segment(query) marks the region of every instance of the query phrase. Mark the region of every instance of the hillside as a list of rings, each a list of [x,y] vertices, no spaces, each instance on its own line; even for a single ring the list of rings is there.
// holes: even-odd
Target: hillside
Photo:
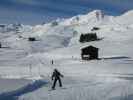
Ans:
[[[48,83],[42,87],[35,91],[22,95],[17,99],[22,100],[71,100],[133,100],[133,84],[132,86],[133,78],[133,52],[132,54],[133,42],[133,11],[130,11],[120,16],[113,16],[105,15],[101,10],[96,10],[84,15],[80,15],[67,19],[59,19],[43,25],[30,26],[28,25],[19,25],[16,30],[16,25],[5,25],[5,29],[0,29],[0,38],[1,44],[6,48],[0,48],[0,74],[1,78],[12,79],[20,79],[37,80],[39,79],[48,81]],[[99,57],[102,60],[97,60],[85,61],[81,60],[81,48],[85,47],[91,45],[99,48]],[[59,88],[57,84],[57,89],[53,91],[48,91],[51,87],[52,81],[50,80],[50,76],[54,68],[59,69],[64,76],[63,83],[63,88]],[[96,33],[101,40],[97,41],[93,41],[84,43],[80,43],[79,40],[81,34],[91,33]],[[35,38],[36,41],[29,41],[29,37]],[[97,27],[100,29],[92,31],[93,27]],[[51,65],[51,60],[53,60],[55,64]],[[98,15],[95,14],[98,13]]]

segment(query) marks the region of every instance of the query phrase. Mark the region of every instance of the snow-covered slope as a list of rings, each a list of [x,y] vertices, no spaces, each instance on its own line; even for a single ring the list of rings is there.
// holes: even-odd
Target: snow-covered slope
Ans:
[[[130,11],[120,16],[112,16],[104,15],[102,11],[96,10],[85,15],[80,15],[67,19],[56,20],[46,24],[33,26],[23,25],[17,29],[8,31],[0,32],[0,40],[3,46],[9,48],[0,48],[0,74],[2,78],[17,78],[36,79],[40,79],[48,80],[49,84],[38,90],[21,96],[19,99],[22,100],[57,100],[60,98],[62,100],[117,100],[127,98],[123,100],[132,100],[133,90],[132,92],[133,85],[132,87],[133,61],[133,55],[132,51],[133,45],[133,18],[133,11]],[[58,89],[54,91],[48,91],[51,85],[51,81],[47,79],[50,78],[50,75],[54,68],[58,68],[64,75],[65,77],[63,81],[65,89]],[[89,45],[93,45],[99,48],[99,56],[103,60],[82,61],[80,55],[81,52],[80,49]],[[80,35],[90,32],[97,33],[98,37],[103,40],[84,43],[80,43],[79,40]],[[38,41],[28,41],[28,37],[35,37]],[[99,27],[99,30],[91,31],[92,27]],[[55,64],[51,65],[51,60],[53,60]]]
[[[119,15],[116,19],[119,23],[120,24],[125,25],[129,25],[133,24],[133,18],[132,20],[133,14],[133,10],[129,11],[120,16]]]

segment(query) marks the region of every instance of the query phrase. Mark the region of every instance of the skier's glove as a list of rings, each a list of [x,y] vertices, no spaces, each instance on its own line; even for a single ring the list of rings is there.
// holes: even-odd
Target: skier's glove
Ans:
[[[61,75],[62,79],[64,76],[65,75]]]

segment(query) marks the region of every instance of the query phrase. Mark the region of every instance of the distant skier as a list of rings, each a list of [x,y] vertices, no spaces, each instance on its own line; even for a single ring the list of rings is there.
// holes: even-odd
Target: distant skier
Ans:
[[[53,59],[51,62],[52,66],[54,63]]]
[[[56,69],[54,69],[54,71],[52,75],[52,81],[54,78],[54,84],[53,82],[52,88],[54,91],[56,84],[57,80],[58,80],[60,88],[61,86],[62,88],[62,84],[60,76],[61,77],[65,77]]]
[[[2,48],[1,41],[0,43],[0,48]]]

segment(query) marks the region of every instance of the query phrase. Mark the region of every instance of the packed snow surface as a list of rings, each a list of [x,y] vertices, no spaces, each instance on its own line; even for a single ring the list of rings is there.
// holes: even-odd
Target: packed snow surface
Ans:
[[[46,80],[48,83],[43,86],[35,91],[28,92],[18,97],[19,100],[82,100],[133,100],[133,37],[133,11],[131,10],[120,16],[112,16],[104,15],[102,11],[96,10],[84,15],[80,15],[67,19],[59,19],[43,25],[39,25],[31,26],[27,25],[15,24],[6,25],[0,28],[0,41],[2,45],[2,48],[0,48],[0,77],[6,79],[26,79],[35,81],[36,80]],[[84,61],[81,58],[81,48],[91,45],[99,48],[99,56],[100,60],[96,60]],[[62,89],[58,87],[58,83],[55,91],[49,91],[51,88],[52,82],[50,78],[52,72],[54,68],[57,68],[64,76],[63,80],[62,78],[63,85]],[[81,34],[85,34],[87,33],[95,33],[102,40],[83,43],[80,43],[79,40]],[[97,27],[100,29],[92,31],[92,27]],[[36,41],[29,41],[29,38],[35,38]],[[11,89],[6,89],[7,92],[11,91]],[[53,59],[53,65],[50,63]]]

